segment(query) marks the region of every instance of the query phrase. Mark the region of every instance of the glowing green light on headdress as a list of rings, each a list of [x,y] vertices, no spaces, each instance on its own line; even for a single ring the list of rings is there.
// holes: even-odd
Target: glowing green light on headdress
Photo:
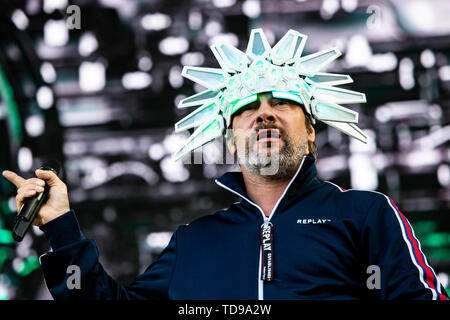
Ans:
[[[190,152],[224,134],[226,129],[230,126],[231,116],[242,107],[256,100],[258,93],[271,92],[274,97],[295,101],[302,104],[311,117],[313,123],[319,120],[367,144],[367,136],[356,125],[358,121],[358,113],[340,105],[367,102],[364,93],[334,87],[338,85],[354,82],[349,75],[330,73],[319,73],[322,69],[342,54],[337,48],[326,49],[303,57],[301,55],[308,36],[290,29],[272,49],[269,44],[262,29],[252,29],[247,49],[245,53],[227,43],[212,44],[211,49],[221,68],[184,67],[182,75],[208,89],[184,99],[179,103],[178,108],[198,106],[198,108],[175,124],[175,132],[196,128],[183,146],[173,156],[176,161]]]

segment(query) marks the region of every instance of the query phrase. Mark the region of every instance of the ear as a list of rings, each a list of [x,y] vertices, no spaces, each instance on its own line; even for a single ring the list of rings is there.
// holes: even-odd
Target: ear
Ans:
[[[315,131],[313,126],[311,125],[310,124],[308,131],[308,141],[309,143],[313,143],[315,140]]]
[[[233,133],[232,129],[229,129],[228,134],[231,136],[227,136],[226,141],[227,148],[229,152],[233,155],[235,155],[237,150],[236,146],[235,145],[234,137],[233,136],[232,137]]]

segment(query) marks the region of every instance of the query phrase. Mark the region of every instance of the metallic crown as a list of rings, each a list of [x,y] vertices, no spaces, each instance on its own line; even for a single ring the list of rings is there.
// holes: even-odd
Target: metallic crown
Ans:
[[[247,49],[245,53],[227,43],[212,44],[211,49],[221,68],[210,68],[185,66],[182,72],[183,76],[207,88],[206,90],[181,100],[177,108],[198,106],[198,108],[175,124],[175,132],[196,128],[185,143],[173,156],[174,160],[179,160],[190,152],[224,134],[231,123],[231,116],[242,107],[257,100],[257,93],[270,92],[276,98],[291,100],[303,104],[314,125],[317,119],[367,144],[367,137],[357,125],[359,113],[341,106],[341,104],[366,103],[366,98],[364,93],[334,87],[338,85],[354,82],[349,75],[318,72],[340,56],[341,52],[336,48],[327,49],[302,57],[301,56],[308,36],[290,29],[272,49],[269,44],[262,29],[252,29]]]

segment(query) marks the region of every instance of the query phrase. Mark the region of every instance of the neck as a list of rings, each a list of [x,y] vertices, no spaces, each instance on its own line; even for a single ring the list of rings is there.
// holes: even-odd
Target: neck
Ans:
[[[266,217],[269,217],[275,205],[285,190],[298,169],[300,163],[297,163],[296,168],[290,176],[278,179],[271,179],[260,175],[249,173],[242,164],[241,166],[243,177],[247,193],[250,199],[262,209]]]

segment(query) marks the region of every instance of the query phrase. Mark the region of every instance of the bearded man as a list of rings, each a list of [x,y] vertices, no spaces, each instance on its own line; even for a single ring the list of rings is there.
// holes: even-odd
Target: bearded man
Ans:
[[[334,48],[300,58],[307,36],[291,30],[271,49],[261,29],[253,29],[246,53],[224,43],[211,46],[221,68],[186,67],[183,71],[184,76],[205,86],[207,90],[181,101],[179,107],[201,106],[174,126],[177,131],[197,128],[174,157],[179,160],[198,147],[226,133],[228,149],[239,159],[241,172],[228,172],[216,180],[217,184],[243,199],[228,208],[198,219],[177,229],[158,259],[128,286],[119,285],[105,271],[99,261],[99,254],[94,241],[83,236],[74,212],[70,207],[65,184],[51,171],[36,170],[37,178],[26,180],[10,171],[4,171],[4,176],[18,187],[17,207],[21,209],[24,199],[42,191],[46,182],[50,187],[50,198],[41,209],[35,222],[45,234],[53,250],[40,258],[47,286],[55,299],[343,299],[432,299],[447,300],[448,296],[425,257],[409,223],[390,198],[377,192],[344,189],[329,182],[319,180],[316,175],[315,131],[312,124],[319,120],[363,142],[368,138],[357,126],[357,113],[339,104],[365,102],[365,95],[333,86],[351,82],[349,76],[317,72],[341,54]],[[74,265],[81,269],[81,282],[79,288],[69,288],[67,268]]]

